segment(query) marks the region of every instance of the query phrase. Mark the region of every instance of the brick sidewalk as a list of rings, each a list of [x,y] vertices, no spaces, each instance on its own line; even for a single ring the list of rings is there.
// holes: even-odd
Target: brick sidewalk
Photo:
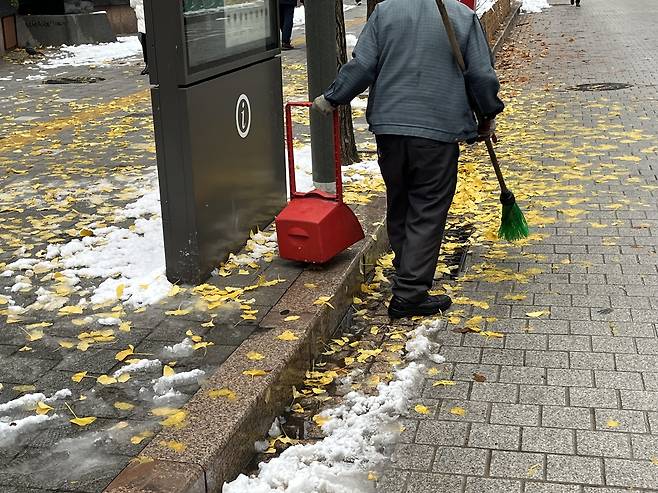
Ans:
[[[629,2],[584,0],[580,10],[563,2],[539,14],[523,16],[511,42],[516,55],[501,72],[509,107],[499,123],[501,162],[517,165],[509,180],[542,241],[521,247],[494,246],[476,249],[460,282],[453,286],[454,294],[490,304],[491,308],[453,309],[446,331],[439,337],[446,360],[427,380],[419,401],[433,410],[428,416],[411,415],[391,468],[384,477],[379,491],[389,493],[609,493],[627,491],[658,491],[658,255],[657,157],[658,69],[652,47],[658,43],[654,22],[658,6],[650,0]],[[606,92],[574,91],[576,84],[601,83],[631,83],[631,88]],[[469,331],[466,326],[498,332],[488,337]],[[450,383],[433,386],[439,379],[451,379]]]

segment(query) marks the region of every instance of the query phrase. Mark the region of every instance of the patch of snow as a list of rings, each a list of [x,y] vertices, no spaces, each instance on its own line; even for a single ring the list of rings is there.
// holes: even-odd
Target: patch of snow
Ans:
[[[118,42],[95,44],[88,44],[72,46],[62,46],[58,52],[38,64],[39,68],[48,69],[69,66],[78,66],[89,65],[104,66],[111,65],[114,61],[141,55],[142,51],[141,45],[136,35],[119,38]]]
[[[73,393],[68,389],[63,389],[58,391],[50,397],[47,398],[43,393],[37,393],[27,394],[15,399],[0,405],[0,413],[6,413],[17,409],[26,410],[30,410],[36,407],[37,404],[42,401],[47,403],[51,403],[59,399],[70,397]]]
[[[233,482],[224,484],[222,493],[334,493],[373,492],[375,487],[367,478],[368,472],[381,466],[387,458],[400,433],[399,417],[406,413],[423,382],[426,366],[413,360],[404,368],[396,370],[394,381],[378,384],[378,394],[370,397],[358,392],[348,392],[342,405],[320,413],[330,420],[321,427],[327,437],[313,444],[297,445],[288,448],[279,456],[266,463],[260,463],[258,475],[254,477],[240,476]],[[415,352],[410,356],[418,359],[430,357],[435,346],[427,337],[438,330],[439,322],[435,321],[415,329],[412,339],[420,339],[412,348]]]
[[[113,317],[106,317],[108,318],[104,318],[98,319],[98,323],[101,325],[106,326],[115,326],[120,325],[121,321],[119,318]]]
[[[262,453],[266,451],[269,447],[269,442],[266,440],[261,440],[263,441],[258,441],[254,442],[254,448],[257,453]]]
[[[116,378],[121,375],[125,373],[132,373],[134,372],[148,370],[156,368],[160,368],[162,365],[161,361],[157,359],[154,360],[150,359],[142,359],[137,362],[129,364],[115,371],[113,375]]]
[[[348,50],[353,50],[358,40],[357,36],[353,34],[346,34],[346,44],[348,52],[350,51]]]
[[[183,394],[181,392],[177,391],[172,388],[162,396],[156,395],[153,398],[153,402],[158,406],[165,406],[171,404],[172,402],[183,398]]]
[[[478,0],[476,4],[476,12],[478,16],[479,17],[480,17],[485,13],[493,8],[493,7],[497,2],[499,0]]]
[[[158,395],[164,395],[169,392],[177,385],[186,385],[198,382],[198,379],[204,376],[205,372],[199,369],[195,369],[190,371],[179,373],[169,376],[163,376],[153,381],[153,391]]]
[[[191,355],[194,351],[193,347],[195,343],[189,338],[185,338],[183,341],[172,346],[165,346],[163,349],[162,354],[164,358],[176,358],[187,357]]]
[[[525,13],[540,13],[545,9],[550,7],[548,0],[524,0],[521,7],[521,11]]]
[[[0,446],[14,439],[15,436],[21,433],[29,431],[38,427],[46,422],[59,418],[58,414],[47,415],[33,415],[13,421],[6,422],[0,419]]]

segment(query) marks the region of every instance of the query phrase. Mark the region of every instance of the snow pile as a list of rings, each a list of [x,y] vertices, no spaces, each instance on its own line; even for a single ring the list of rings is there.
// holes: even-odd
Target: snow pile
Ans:
[[[198,379],[204,376],[205,372],[199,369],[195,369],[190,371],[179,373],[169,376],[163,376],[153,381],[153,390],[157,395],[162,396],[168,393],[171,393],[175,385],[187,385],[198,382]]]
[[[142,50],[140,42],[136,36],[121,37],[117,42],[97,44],[88,44],[73,46],[63,46],[59,52],[37,65],[41,68],[46,69],[68,66],[95,65],[99,66],[110,65],[113,61],[141,55]]]
[[[187,357],[194,353],[194,342],[188,337],[183,340],[183,341],[172,346],[165,346],[162,351],[163,357],[168,358],[178,358]]]
[[[162,364],[160,360],[142,359],[136,362],[131,363],[115,371],[113,375],[116,378],[123,374],[127,373],[131,373],[139,371],[145,371],[156,368],[160,368]]]
[[[408,366],[395,372],[395,379],[386,384],[382,383],[378,386],[378,396],[366,396],[358,392],[351,392],[345,396],[344,405],[320,413],[330,420],[321,427],[327,435],[323,440],[307,445],[298,445],[288,448],[280,456],[260,465],[258,476],[250,478],[242,475],[232,482],[224,484],[222,493],[338,493],[373,492],[375,484],[367,479],[367,473],[378,467],[386,460],[391,447],[396,441],[400,432],[399,417],[406,413],[424,379],[425,365],[412,361]],[[443,359],[432,352],[435,346],[427,337],[438,330],[439,321],[416,328],[413,338],[413,354],[409,354],[407,359],[429,358],[435,361]]]
[[[548,0],[524,0],[521,8],[522,12],[529,13],[539,13],[543,10],[550,7]]]
[[[0,404],[0,414],[19,409],[24,410],[30,410],[35,408],[38,403],[44,401],[47,405],[60,399],[70,397],[73,393],[68,389],[62,389],[48,398],[42,393],[27,394],[3,404]]]
[[[493,7],[497,2],[499,0],[478,0],[476,3],[476,12],[478,16],[479,17],[480,17],[485,13],[493,8]]]

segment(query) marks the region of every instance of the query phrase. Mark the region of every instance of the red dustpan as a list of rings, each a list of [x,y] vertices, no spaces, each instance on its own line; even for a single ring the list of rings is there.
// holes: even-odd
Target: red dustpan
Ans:
[[[334,145],[336,194],[331,194],[317,189],[306,193],[296,192],[293,141],[293,130],[291,114],[292,107],[310,107],[313,103],[307,102],[286,103],[286,132],[290,186],[290,202],[275,219],[280,256],[286,259],[310,263],[325,263],[364,237],[364,233],[358,220],[350,207],[343,202],[342,175],[340,156],[340,133],[338,111],[334,112]]]

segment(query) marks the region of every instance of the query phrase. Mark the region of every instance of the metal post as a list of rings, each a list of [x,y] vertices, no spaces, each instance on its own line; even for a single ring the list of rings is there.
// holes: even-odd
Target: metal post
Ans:
[[[336,44],[335,0],[305,0],[305,9],[308,85],[310,101],[320,95],[333,81],[337,75]],[[316,188],[329,192],[335,192],[335,168],[333,147],[334,143],[333,132],[333,121],[331,116],[324,116],[315,111],[311,111],[310,120],[310,127],[312,146],[313,180]]]

